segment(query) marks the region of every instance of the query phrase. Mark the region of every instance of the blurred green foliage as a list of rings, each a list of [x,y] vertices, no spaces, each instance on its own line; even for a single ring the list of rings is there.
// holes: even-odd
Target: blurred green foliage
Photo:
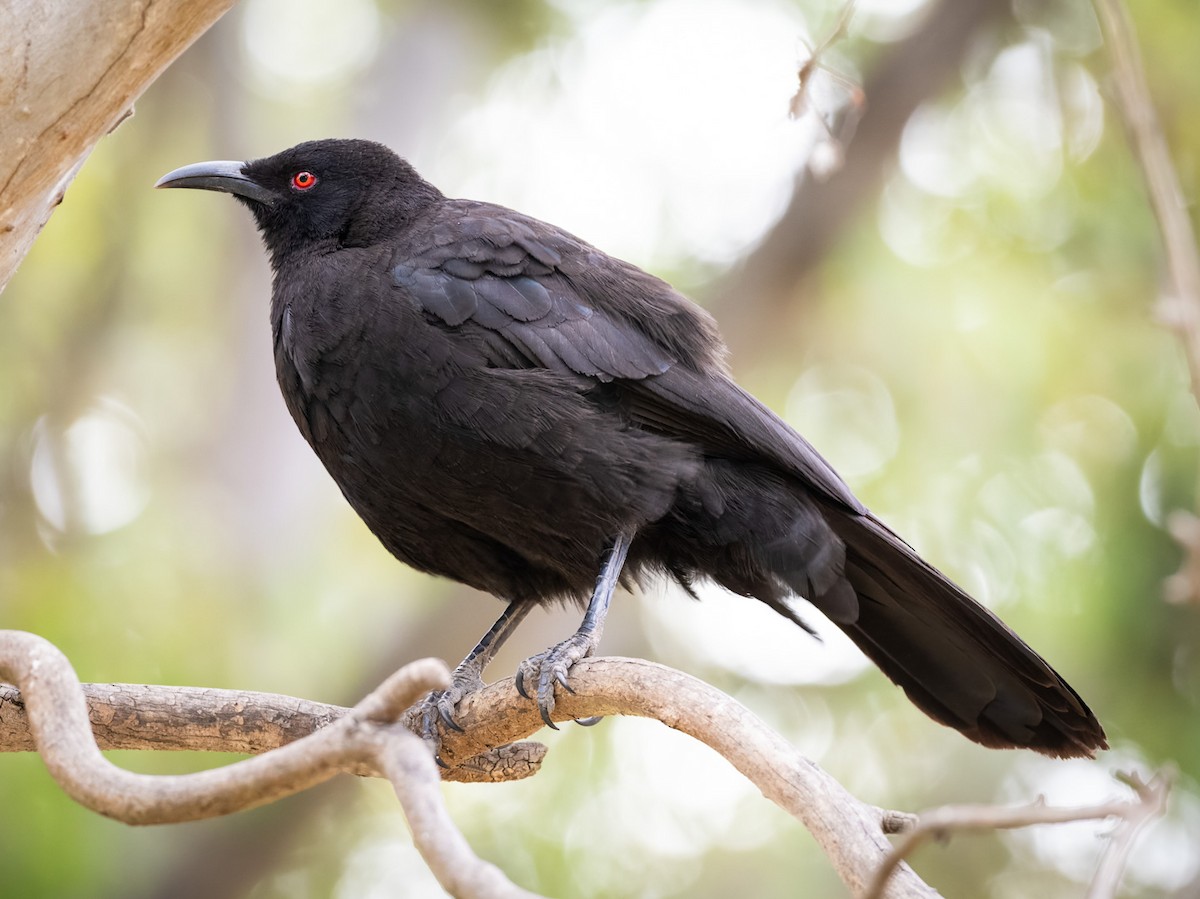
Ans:
[[[693,605],[649,593],[617,603],[605,651],[653,656],[732,691],[868,802],[911,809],[962,801],[1089,802],[1120,791],[1107,771],[1173,762],[1183,772],[1170,815],[1138,846],[1126,888],[1132,897],[1194,896],[1200,877],[1200,610],[1163,602],[1162,584],[1182,559],[1164,524],[1173,509],[1196,510],[1200,420],[1174,335],[1162,326],[1162,257],[1139,177],[1107,97],[1106,62],[1085,2],[1041,6],[1020,1],[977,45],[960,81],[921,110],[880,196],[781,310],[727,302],[711,311],[739,329],[732,362],[740,380],[810,437],[878,513],[1006,618],[1071,680],[1105,723],[1114,749],[1097,763],[1055,763],[979,749],[922,718],[873,668],[831,662],[837,650],[800,637],[767,672],[729,660],[709,644],[753,653],[786,624],[725,597]],[[262,155],[307,138],[351,133],[391,143],[452,194],[464,187],[513,206],[623,190],[604,160],[557,149],[582,86],[616,80],[604,57],[656,15],[687,44],[691,7],[667,0],[625,4],[349,2],[246,1],[172,67],[89,160],[0,302],[0,602],[4,626],[41,633],[68,653],[83,680],[176,683],[268,690],[349,704],[393,666],[425,654],[457,660],[496,614],[495,603],[396,565],[346,507],[287,419],[273,382],[266,316],[269,276],[248,218],[225,199],[152,192],[156,176],[187,161]],[[551,736],[552,756],[538,778],[499,786],[448,786],[445,794],[473,846],[527,888],[559,896],[844,896],[844,890],[809,838],[714,755],[654,723],[621,720]],[[386,786],[343,783],[229,820],[138,831],[73,806],[32,756],[0,756],[0,841],[6,860],[2,896],[390,897],[440,895],[414,852]],[[666,222],[645,252],[620,250],[698,295],[772,224],[769,207],[756,225],[704,245],[734,249],[693,254],[688,222],[667,213],[699,195],[720,219],[738,220],[738,199],[777,184],[779,209],[801,154],[777,171],[732,159],[690,179],[684,199],[650,167],[689,160],[638,161],[686,126],[720,128],[736,112],[724,97],[702,96],[707,115],[639,112],[623,93],[590,126],[635,134],[608,148],[613,170],[650,173],[618,205],[631,222]],[[948,896],[1079,896],[1106,827],[961,838],[917,856],[917,869]],[[1195,13],[1187,3],[1152,0],[1134,8],[1153,92],[1189,196],[1200,172]],[[819,36],[833,5],[711,2],[705,15],[730,17],[731,32],[790,17]],[[862,10],[841,52],[866,64],[905,18],[876,4]],[[683,108],[703,76],[738,66],[732,47],[702,48],[708,70],[662,69]],[[572,627],[568,616],[535,615],[492,676]],[[623,230],[596,201],[563,211],[584,238]],[[114,758],[138,770],[183,770],[217,763],[215,759],[123,755]],[[546,152],[573,173],[547,185]],[[499,110],[521,110],[521,126],[505,133]],[[779,82],[779,119],[795,83]]]

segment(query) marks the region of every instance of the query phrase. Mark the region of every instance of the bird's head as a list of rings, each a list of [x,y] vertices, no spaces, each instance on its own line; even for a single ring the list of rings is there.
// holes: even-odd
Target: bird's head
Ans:
[[[231,193],[251,210],[276,267],[281,259],[295,251],[331,242],[338,246],[369,246],[403,228],[421,209],[441,196],[437,189],[423,180],[408,163],[381,144],[363,140],[329,140],[306,142],[269,157],[246,162],[214,161],[184,166],[165,175],[154,185],[159,188],[194,188]]]

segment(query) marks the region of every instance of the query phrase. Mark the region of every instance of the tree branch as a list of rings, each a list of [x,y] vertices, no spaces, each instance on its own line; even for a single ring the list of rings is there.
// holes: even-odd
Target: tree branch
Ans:
[[[85,696],[70,664],[58,649],[38,636],[15,631],[0,631],[0,676],[19,686],[30,733],[51,775],[74,800],[99,813],[130,824],[172,823],[214,817],[265,804],[322,782],[350,765],[365,763],[385,773],[391,781],[414,833],[414,842],[437,879],[452,895],[482,899],[534,899],[535,895],[512,885],[498,869],[474,856],[442,807],[436,771],[429,747],[394,719],[429,690],[449,687],[449,671],[443,663],[429,659],[413,662],[394,674],[353,709],[318,732],[257,757],[217,769],[185,775],[139,775],[114,766],[103,757],[91,733]]]
[[[207,688],[121,684],[82,684],[93,735],[100,750],[188,751],[262,754],[310,735],[344,717],[352,709],[277,694]],[[539,743],[521,742],[493,749],[463,762],[443,775],[444,780],[460,782],[496,782],[522,779],[536,773],[547,749]],[[19,690],[10,684],[0,684],[0,752],[37,751]],[[356,762],[340,770],[360,776],[384,776],[381,770]]]
[[[422,787],[429,775],[410,750],[391,746],[398,733],[417,739],[393,722],[398,711],[444,681],[445,667],[428,659],[405,667],[352,710],[273,695],[167,687],[89,686],[92,717],[109,746],[131,746],[130,727],[141,729],[137,744],[152,747],[223,749],[267,753],[217,770],[177,776],[143,776],[117,769],[101,756],[88,724],[89,705],[66,658],[46,640],[19,632],[0,631],[0,677],[14,682],[20,690],[0,693],[0,749],[22,750],[36,744],[53,776],[73,798],[97,812],[133,824],[163,823],[211,817],[263,804],[309,787],[342,771],[381,772],[392,780],[414,832],[414,841],[445,886],[442,869],[455,885],[464,874],[462,835],[449,828],[437,794]],[[572,671],[573,693],[560,696],[554,715],[557,720],[617,714],[649,716],[702,741],[727,758],[769,798],[807,825],[851,891],[860,891],[891,849],[884,832],[901,828],[907,819],[862,803],[735,700],[694,678],[647,661],[614,658],[583,660]],[[458,710],[464,733],[447,732],[440,752],[457,777],[459,769],[490,765],[488,753],[542,728],[536,707],[519,696],[509,678],[465,699]],[[891,899],[937,896],[903,863],[887,890]],[[511,775],[537,769],[518,745],[508,763]],[[504,895],[463,891],[456,895]],[[494,765],[488,779],[500,779]]]
[[[908,831],[876,873],[861,899],[881,899],[888,880],[897,865],[912,854],[920,845],[932,839],[945,840],[954,832],[983,831],[1108,818],[1121,818],[1122,827],[1110,842],[1102,858],[1086,899],[1110,899],[1116,894],[1134,839],[1146,824],[1163,813],[1173,780],[1172,772],[1162,770],[1146,784],[1132,774],[1121,778],[1133,788],[1137,794],[1134,800],[1113,800],[1096,805],[1073,808],[1047,806],[1041,798],[1030,805],[1011,808],[981,805],[945,806],[920,814],[915,827]]]
[[[1173,303],[1166,317],[1179,332],[1190,374],[1193,393],[1200,403],[1200,255],[1188,211],[1188,203],[1182,191],[1146,80],[1144,68],[1127,10],[1120,0],[1093,0],[1112,63],[1112,79],[1119,113],[1143,175],[1150,205],[1161,234]]]
[[[884,834],[904,819],[862,802],[736,700],[696,678],[652,662],[622,658],[584,659],[571,669],[572,693],[556,693],[555,720],[595,716],[632,715],[655,719],[702,742],[723,756],[769,799],[802,822],[813,835],[848,888],[856,894],[865,888],[868,875],[892,849]],[[507,678],[465,698],[458,708],[458,719],[465,733],[444,735],[441,756],[450,764],[495,745],[531,734],[542,726],[535,706],[519,696]],[[905,865],[889,888],[890,899],[939,895]]]
[[[1152,100],[1131,19],[1121,0],[1093,0],[1111,61],[1116,106],[1143,177],[1149,202],[1162,240],[1168,279],[1168,296],[1158,302],[1159,317],[1178,332],[1195,400],[1200,404],[1200,254],[1184,194]],[[1179,571],[1163,584],[1168,602],[1200,604],[1200,517],[1179,509],[1172,514],[1166,526],[1185,554]]]
[[[1164,769],[1154,775],[1149,782],[1144,782],[1135,774],[1122,775],[1122,779],[1137,792],[1137,800],[1127,803],[1124,809],[1115,816],[1122,818],[1120,827],[1111,839],[1100,861],[1085,899],[1112,899],[1117,895],[1132,848],[1141,832],[1150,822],[1164,814],[1168,797],[1175,778],[1175,772],[1171,769]]]
[[[233,5],[233,0],[109,0],[105,2],[37,4],[37,15],[7,15],[0,43],[0,102],[6,110],[0,122],[0,228],[0,291],[7,283],[93,146],[132,112],[132,103],[186,47]]]
[[[74,799],[100,813],[131,824],[166,823],[218,816],[274,801],[344,772],[388,777],[413,831],[414,844],[441,883],[456,897],[531,897],[476,857],[446,813],[437,788],[439,776],[428,748],[409,730],[416,715],[409,707],[426,692],[449,683],[445,665],[428,658],[403,667],[351,710],[272,694],[176,687],[79,684],[65,656],[43,639],[16,631],[0,631],[0,674],[20,689],[0,685],[0,752],[38,749],[54,777]],[[1114,896],[1137,833],[1163,812],[1173,777],[1162,771],[1147,783],[1127,776],[1138,797],[1079,808],[1054,808],[1039,801],[1025,807],[946,806],[913,818],[862,803],[737,701],[693,677],[647,661],[619,658],[585,659],[572,668],[572,692],[560,696],[552,716],[559,721],[595,716],[634,715],[656,719],[703,742],[722,755],[774,802],[807,826],[851,892],[866,899],[927,899],[938,895],[903,862],[921,843],[953,833],[1112,817],[1123,820],[1097,870],[1088,899]],[[511,742],[538,731],[543,725],[535,705],[520,697],[509,678],[464,698],[457,712],[463,732],[444,732],[439,753],[449,766],[442,779],[477,780],[515,779],[535,772],[546,749],[536,744]],[[137,775],[115,767],[101,756],[91,727],[105,748],[191,749],[262,753],[256,758],[201,773],[176,776]],[[884,835],[906,833],[894,850]]]
[[[453,896],[490,896],[535,899],[536,895],[511,884],[499,869],[478,859],[451,819],[441,798],[438,771],[427,746],[410,731],[400,729],[405,739],[390,739],[378,746],[378,762],[393,786],[412,833],[414,845],[444,888]]]
[[[867,107],[846,150],[844,164],[824,181],[802,170],[798,176],[786,211],[759,244],[709,292],[710,306],[736,308],[739,315],[724,322],[725,335],[732,348],[760,346],[771,330],[778,330],[781,313],[793,305],[795,288],[820,263],[867,203],[874,199],[892,168],[904,128],[916,108],[945,89],[958,73],[971,45],[983,31],[1012,14],[1009,0],[943,0],[927,10],[923,24],[909,36],[884,49],[862,85]]]

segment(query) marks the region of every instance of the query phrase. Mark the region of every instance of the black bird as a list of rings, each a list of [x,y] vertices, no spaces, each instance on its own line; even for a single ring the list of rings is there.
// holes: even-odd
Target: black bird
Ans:
[[[927,714],[986,747],[1027,747],[1052,756],[1089,756],[1106,745],[1104,731],[1078,694],[1014,632],[925,561],[863,506],[810,443],[732,381],[724,363],[725,349],[712,318],[663,281],[547,223],[494,204],[446,197],[385,146],[361,140],[320,140],[251,162],[204,162],[170,172],[156,186],[227,191],[249,208],[263,237],[274,273],[271,318],[278,382],[296,424],[359,515],[394,556],[422,571],[445,576],[508,600],[507,610],[455,672],[455,688],[426,702],[423,726],[434,737],[437,714],[451,727],[456,699],[480,685],[483,667],[531,606],[565,599],[587,606],[578,632],[518,667],[517,687],[531,685],[548,724],[556,683],[568,688],[569,667],[595,650],[616,583],[659,573],[688,588],[705,577],[763,603],[805,628],[789,600],[801,596],[832,620]]]

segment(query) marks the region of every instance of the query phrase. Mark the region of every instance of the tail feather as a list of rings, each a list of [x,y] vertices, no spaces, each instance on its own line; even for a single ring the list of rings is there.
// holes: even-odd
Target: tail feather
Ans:
[[[903,688],[911,700],[931,717],[983,745],[998,748],[1026,747],[1054,757],[1092,756],[1096,750],[1107,748],[1103,729],[1081,698],[1050,665],[999,619],[917,555],[906,543],[871,515],[837,510],[828,515],[829,524],[846,545],[845,576],[857,595],[857,614],[830,616],[891,680]]]

